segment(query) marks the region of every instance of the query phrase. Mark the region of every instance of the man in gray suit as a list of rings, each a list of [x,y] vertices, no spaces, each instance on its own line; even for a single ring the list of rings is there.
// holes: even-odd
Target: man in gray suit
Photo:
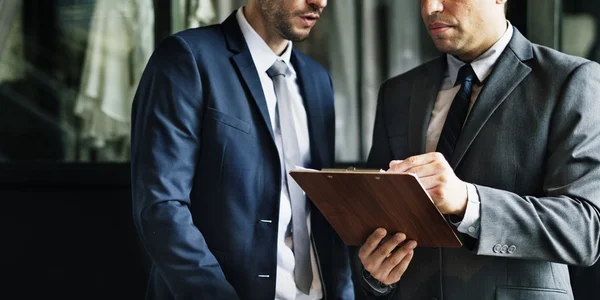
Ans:
[[[435,45],[445,55],[385,82],[381,87],[368,167],[388,169],[388,172],[410,172],[417,176],[439,209],[455,227],[464,244],[462,248],[418,248],[401,233],[385,240],[386,229],[378,229],[358,251],[364,267],[363,276],[372,295],[395,299],[499,299],[573,299],[567,265],[590,266],[598,260],[600,250],[600,65],[582,58],[572,57],[530,42],[505,19],[505,0],[422,0],[422,16]]]

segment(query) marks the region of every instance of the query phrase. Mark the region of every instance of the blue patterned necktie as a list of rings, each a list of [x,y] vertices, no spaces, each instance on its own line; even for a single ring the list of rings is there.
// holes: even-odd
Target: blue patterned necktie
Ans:
[[[472,93],[473,84],[479,82],[474,71],[470,64],[466,64],[460,68],[457,79],[456,84],[461,84],[461,88],[456,95],[451,105],[440,136],[437,146],[437,151],[443,154],[447,161],[450,162],[452,158],[456,145],[467,116]]]

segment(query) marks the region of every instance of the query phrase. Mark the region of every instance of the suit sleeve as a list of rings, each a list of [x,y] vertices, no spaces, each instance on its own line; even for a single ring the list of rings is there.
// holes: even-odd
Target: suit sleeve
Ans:
[[[198,154],[202,142],[199,136],[203,109],[202,86],[197,64],[188,44],[178,36],[171,36],[161,43],[146,66],[133,102],[132,113],[131,162],[133,218],[142,242],[154,265],[176,299],[239,299],[233,288],[226,279],[217,261],[209,249],[202,234],[193,223],[190,211],[190,195]]]
[[[543,181],[543,197],[524,196],[483,186],[476,186],[481,202],[481,229],[477,253],[483,255],[551,261],[570,265],[589,266],[596,262],[600,254],[600,114],[600,66],[595,63],[586,63],[574,70],[565,84],[552,117],[549,140],[547,148],[545,177]]]

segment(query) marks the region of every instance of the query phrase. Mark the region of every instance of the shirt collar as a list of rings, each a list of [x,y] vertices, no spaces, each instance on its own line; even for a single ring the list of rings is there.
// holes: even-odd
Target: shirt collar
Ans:
[[[236,17],[245,40],[247,44],[255,65],[259,73],[265,72],[274,64],[276,60],[281,60],[291,67],[290,61],[292,50],[292,42],[289,41],[285,51],[283,52],[281,56],[277,56],[248,22],[244,15],[244,7],[242,7],[237,10]],[[289,69],[293,72],[293,68]]]
[[[511,24],[507,20],[507,29],[501,38],[489,49],[473,61],[471,65],[479,81],[482,82],[488,77],[492,70],[494,65],[511,40],[514,30]],[[452,83],[456,83],[459,70],[465,63],[454,56],[447,54],[448,74]]]

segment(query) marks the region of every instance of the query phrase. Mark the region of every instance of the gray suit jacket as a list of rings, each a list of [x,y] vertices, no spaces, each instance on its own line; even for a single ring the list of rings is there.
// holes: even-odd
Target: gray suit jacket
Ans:
[[[418,248],[411,264],[399,284],[393,299],[442,299],[447,300],[484,299],[573,299],[567,265],[589,266],[596,262],[600,253],[600,65],[580,58],[569,56],[530,42],[515,29],[512,40],[497,62],[473,108],[459,139],[451,164],[459,178],[475,185],[481,201],[481,224],[479,241],[460,234],[466,246],[459,249]],[[441,57],[383,83],[380,92],[372,146],[367,165],[373,168],[387,168],[391,159],[402,159],[425,152],[426,133],[431,112],[444,76],[446,65],[445,57]]]

